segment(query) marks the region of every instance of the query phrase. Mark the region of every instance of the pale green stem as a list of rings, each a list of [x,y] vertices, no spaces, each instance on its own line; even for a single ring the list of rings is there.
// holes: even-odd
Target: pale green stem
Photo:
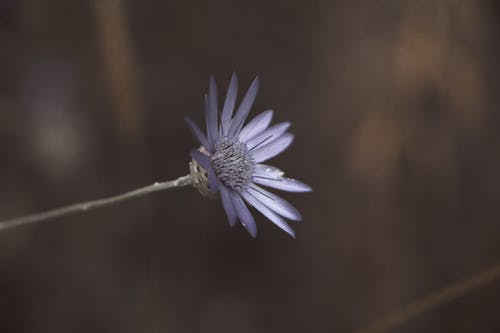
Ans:
[[[157,182],[151,185],[114,196],[70,205],[35,214],[7,220],[0,222],[0,231],[13,228],[46,221],[74,214],[88,211],[94,209],[108,206],[128,200],[164,190],[187,186],[191,184],[191,178],[189,174],[171,181],[161,182]]]

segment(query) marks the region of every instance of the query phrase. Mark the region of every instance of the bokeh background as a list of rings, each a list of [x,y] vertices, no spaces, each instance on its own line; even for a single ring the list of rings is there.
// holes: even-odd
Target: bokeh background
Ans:
[[[188,173],[189,150],[197,144],[182,120],[186,116],[203,121],[203,96],[212,73],[224,90],[233,71],[239,74],[240,89],[246,89],[255,75],[260,75],[262,85],[252,114],[270,108],[276,110],[275,121],[291,120],[296,140],[291,149],[272,163],[314,187],[313,194],[283,195],[300,209],[305,221],[294,225],[298,236],[295,241],[259,215],[259,236],[254,241],[240,226],[230,229],[219,201],[208,200],[190,187],[153,195],[117,206],[0,233],[0,332],[352,332],[435,290],[500,262],[500,6],[497,1],[400,1],[319,1],[53,0],[0,0],[0,219],[5,219],[80,201],[103,197]],[[437,307],[395,328],[392,332],[500,332],[500,282],[493,282],[460,298]]]

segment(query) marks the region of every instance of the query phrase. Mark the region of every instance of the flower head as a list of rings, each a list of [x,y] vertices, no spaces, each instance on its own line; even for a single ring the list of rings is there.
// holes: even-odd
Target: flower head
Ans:
[[[276,225],[295,238],[294,232],[284,218],[297,221],[301,220],[301,216],[297,209],[282,198],[264,189],[260,185],[290,192],[307,192],[313,190],[309,186],[297,180],[284,177],[284,173],[276,168],[262,163],[287,149],[294,139],[293,135],[287,132],[291,123],[285,122],[269,127],[273,116],[273,110],[264,111],[244,125],[257,94],[259,83],[258,77],[252,83],[236,111],[234,112],[237,94],[237,79],[234,73],[231,78],[219,120],[219,109],[216,83],[212,76],[210,80],[209,93],[205,98],[206,136],[190,118],[185,119],[201,145],[200,149],[191,152],[195,165],[191,169],[197,169],[200,165],[204,176],[208,174],[207,190],[200,190],[205,194],[219,192],[230,225],[234,226],[239,219],[248,232],[255,238],[257,233],[256,223],[246,204],[247,203],[259,211]]]

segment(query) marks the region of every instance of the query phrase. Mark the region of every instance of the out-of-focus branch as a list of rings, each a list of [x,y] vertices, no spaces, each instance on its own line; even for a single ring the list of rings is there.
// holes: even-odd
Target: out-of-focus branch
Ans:
[[[108,80],[112,106],[115,116],[116,129],[120,138],[127,140],[136,138],[141,134],[143,126],[143,120],[140,113],[141,105],[136,75],[133,51],[128,32],[126,14],[122,0],[92,0],[96,17],[97,29],[102,51],[103,63],[105,74]]]
[[[356,330],[355,333],[374,333],[387,332],[401,324],[413,318],[442,304],[447,303],[490,283],[500,278],[500,263],[495,266],[482,271],[475,275],[458,281],[419,299],[405,306],[381,320]]]

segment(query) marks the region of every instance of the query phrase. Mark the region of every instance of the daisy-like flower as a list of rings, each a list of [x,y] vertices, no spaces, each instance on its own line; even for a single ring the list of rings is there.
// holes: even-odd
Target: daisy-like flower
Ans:
[[[273,110],[263,111],[245,125],[244,124],[256,97],[259,86],[258,77],[254,80],[236,111],[234,112],[237,95],[237,79],[234,73],[231,78],[219,120],[219,110],[216,81],[210,77],[209,93],[205,98],[206,136],[190,118],[185,119],[202,147],[191,152],[194,161],[201,166],[203,175],[208,173],[208,191],[200,190],[205,194],[219,192],[230,226],[234,226],[239,219],[247,231],[255,238],[257,233],[256,223],[245,202],[252,206],[280,228],[295,238],[295,234],[284,218],[296,221],[301,220],[301,216],[297,209],[282,198],[264,189],[260,185],[290,192],[311,192],[311,187],[297,180],[284,177],[284,173],[277,168],[262,163],[286,150],[293,141],[294,136],[286,131],[291,126],[288,121],[269,127],[273,116]],[[198,173],[196,173],[195,185],[203,182]]]

